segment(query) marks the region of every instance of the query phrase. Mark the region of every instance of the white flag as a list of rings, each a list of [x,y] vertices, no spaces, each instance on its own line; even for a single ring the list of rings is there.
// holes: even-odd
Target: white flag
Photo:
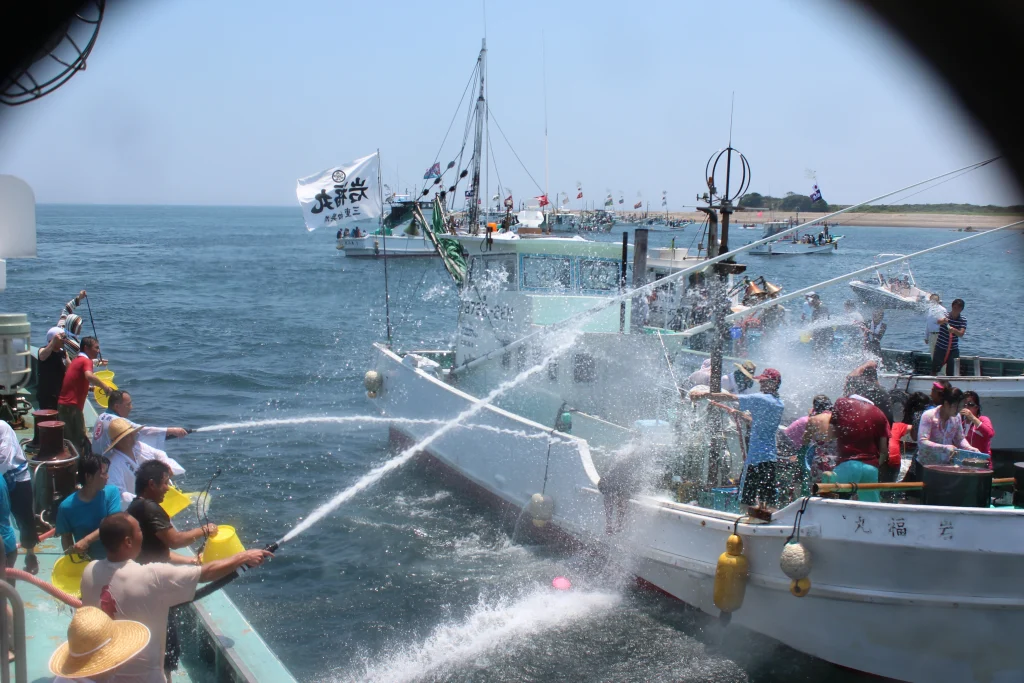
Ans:
[[[334,227],[357,221],[377,218],[382,212],[378,183],[379,165],[379,154],[375,153],[344,165],[335,167],[297,181],[297,197],[302,208],[307,230],[311,231],[321,226]]]

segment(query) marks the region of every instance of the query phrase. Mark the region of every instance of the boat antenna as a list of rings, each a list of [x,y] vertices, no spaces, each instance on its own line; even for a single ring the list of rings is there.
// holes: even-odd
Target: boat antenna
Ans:
[[[392,328],[390,318],[389,298],[388,275],[388,261],[386,243],[386,232],[383,226],[383,191],[381,183],[380,162],[379,148],[377,149],[378,161],[378,190],[381,209],[378,216],[379,227],[378,231],[381,237],[383,246],[384,270],[385,298],[386,324],[386,334],[388,347],[390,348],[392,344]],[[418,198],[413,198],[414,202],[418,201]]]

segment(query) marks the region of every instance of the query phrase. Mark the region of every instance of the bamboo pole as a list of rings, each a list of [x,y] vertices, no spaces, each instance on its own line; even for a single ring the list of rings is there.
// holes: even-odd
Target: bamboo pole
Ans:
[[[867,491],[872,490],[921,490],[925,488],[923,482],[894,482],[890,483],[865,483],[861,484],[839,483],[817,483],[812,486],[812,494],[817,495],[823,493],[850,493],[861,490]],[[1014,478],[996,478],[992,480],[992,486],[1008,486],[1014,483]]]

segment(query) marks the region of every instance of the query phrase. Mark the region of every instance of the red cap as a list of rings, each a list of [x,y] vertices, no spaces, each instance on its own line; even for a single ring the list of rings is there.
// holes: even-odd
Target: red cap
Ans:
[[[779,371],[775,369],[771,368],[767,368],[759,375],[754,377],[754,379],[759,381],[766,380],[771,380],[781,382],[781,375]]]

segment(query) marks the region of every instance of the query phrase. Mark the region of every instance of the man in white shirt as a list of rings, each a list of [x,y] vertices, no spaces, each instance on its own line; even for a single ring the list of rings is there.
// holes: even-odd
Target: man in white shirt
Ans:
[[[931,294],[929,297],[929,304],[926,316],[925,342],[928,346],[930,355],[934,355],[934,350],[939,333],[940,327],[939,320],[947,318],[947,311],[941,304],[941,300],[938,294]]]
[[[94,451],[101,452],[105,451],[110,444],[109,425],[112,420],[118,417],[128,419],[133,409],[132,398],[128,392],[121,390],[114,390],[109,397],[107,410],[98,416],[92,435]],[[167,439],[182,438],[188,434],[188,430],[179,427],[160,428],[156,427],[142,426],[139,432],[139,440],[144,446],[163,451]]]
[[[244,551],[226,559],[211,562],[200,567],[159,563],[140,565],[134,561],[141,551],[142,531],[137,521],[125,512],[105,517],[100,526],[100,540],[107,552],[107,559],[94,561],[85,568],[81,586],[83,604],[101,609],[116,620],[125,619],[141,622],[150,630],[150,642],[143,651],[119,668],[111,680],[117,683],[165,683],[169,681],[163,669],[168,614],[171,607],[193,600],[198,583],[218,580],[243,567],[256,567],[273,554],[261,549]]]
[[[26,550],[25,570],[34,575],[38,573],[38,560],[33,549],[39,543],[35,523],[31,474],[15,431],[6,421],[0,419],[0,472],[3,476],[0,485],[7,485],[10,492],[11,512],[17,522],[20,533],[20,544]]]

